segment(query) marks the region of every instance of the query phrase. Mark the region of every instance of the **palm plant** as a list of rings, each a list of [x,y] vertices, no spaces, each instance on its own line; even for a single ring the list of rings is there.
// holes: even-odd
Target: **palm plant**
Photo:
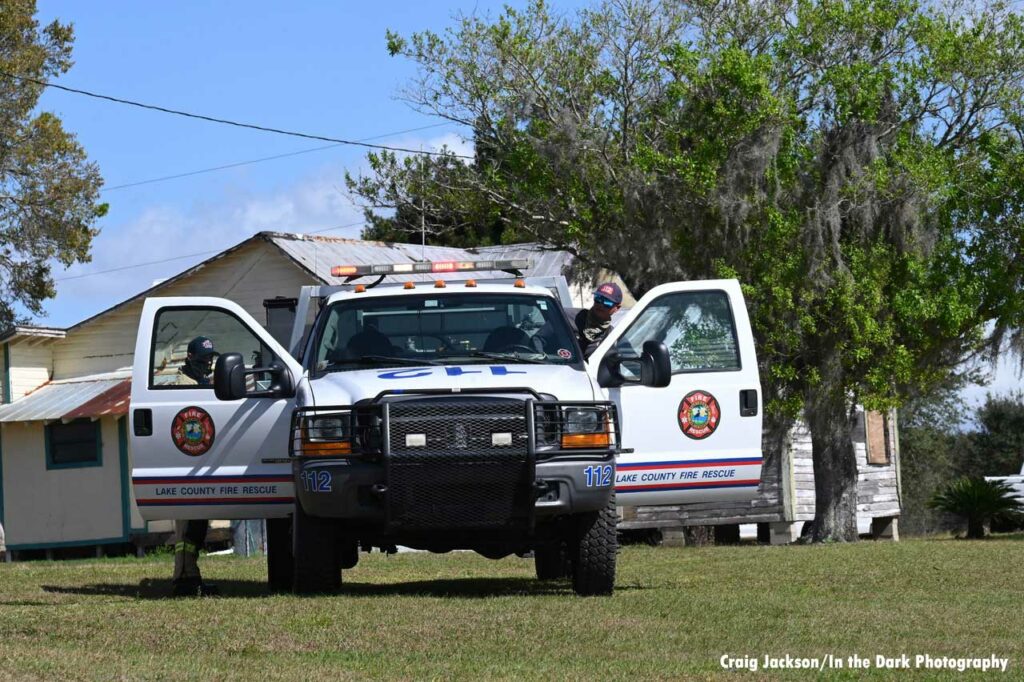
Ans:
[[[1013,489],[1003,481],[987,481],[981,478],[964,477],[953,481],[937,492],[929,503],[930,507],[967,518],[967,538],[974,539],[984,538],[986,522],[1010,518],[1024,511],[1020,502],[1015,498]]]

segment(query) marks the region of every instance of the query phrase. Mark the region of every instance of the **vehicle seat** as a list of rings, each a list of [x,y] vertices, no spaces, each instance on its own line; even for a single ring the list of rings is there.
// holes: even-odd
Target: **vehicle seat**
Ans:
[[[353,359],[366,355],[398,356],[398,349],[390,343],[389,338],[374,327],[369,326],[351,337],[346,345],[346,354]]]
[[[522,346],[533,347],[529,335],[516,327],[507,326],[496,329],[489,334],[483,345],[482,350],[486,352],[499,352],[508,349],[513,346]]]

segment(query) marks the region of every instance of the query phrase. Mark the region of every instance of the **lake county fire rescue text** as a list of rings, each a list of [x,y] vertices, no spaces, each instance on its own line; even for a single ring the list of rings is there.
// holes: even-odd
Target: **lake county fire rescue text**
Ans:
[[[437,552],[466,548],[492,558],[533,553],[539,579],[569,578],[578,594],[610,594],[615,580],[617,506],[688,504],[753,498],[762,470],[760,385],[749,320],[739,284],[733,280],[674,282],[655,287],[640,299],[585,358],[571,320],[569,288],[562,277],[525,277],[526,260],[340,265],[332,270],[343,285],[301,288],[290,338],[279,340],[234,301],[208,297],[150,298],[145,302],[137,337],[131,395],[134,494],[144,519],[267,519],[270,587],[306,593],[337,589],[343,570],[356,565],[360,551],[393,551],[400,545]],[[217,354],[199,382],[190,368],[195,347]]]

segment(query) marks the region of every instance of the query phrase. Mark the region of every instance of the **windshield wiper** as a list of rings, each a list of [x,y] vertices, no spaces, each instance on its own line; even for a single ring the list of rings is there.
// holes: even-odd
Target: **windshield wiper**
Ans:
[[[357,358],[345,358],[332,361],[327,366],[328,369],[337,365],[362,364],[390,364],[416,366],[433,365],[441,364],[434,360],[407,358],[393,356],[375,355],[364,355]]]
[[[468,356],[476,358],[483,358],[502,361],[506,361],[513,360],[519,362],[531,364],[549,364],[545,354],[544,359],[538,358],[532,358],[518,352],[501,352],[471,351]],[[450,359],[457,356],[446,356],[445,359]],[[537,354],[541,354],[538,350]]]

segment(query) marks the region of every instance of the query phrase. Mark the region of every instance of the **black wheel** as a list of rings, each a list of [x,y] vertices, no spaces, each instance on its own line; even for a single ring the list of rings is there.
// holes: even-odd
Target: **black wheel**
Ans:
[[[294,562],[293,591],[297,594],[316,594],[336,591],[341,585],[341,572],[336,527],[332,520],[311,516],[305,513],[300,502],[296,500],[293,522],[293,542]]]
[[[575,535],[570,545],[570,556],[572,560],[572,582],[574,591],[580,596],[610,595],[614,589],[617,551],[617,515],[614,494],[603,510],[578,515],[576,519]]]
[[[294,570],[292,530],[292,517],[266,519],[267,549],[268,579],[269,589],[273,592],[286,592],[292,589]]]
[[[538,543],[534,550],[534,559],[537,578],[541,580],[555,580],[564,578],[570,574],[570,564],[565,543],[558,540]]]

